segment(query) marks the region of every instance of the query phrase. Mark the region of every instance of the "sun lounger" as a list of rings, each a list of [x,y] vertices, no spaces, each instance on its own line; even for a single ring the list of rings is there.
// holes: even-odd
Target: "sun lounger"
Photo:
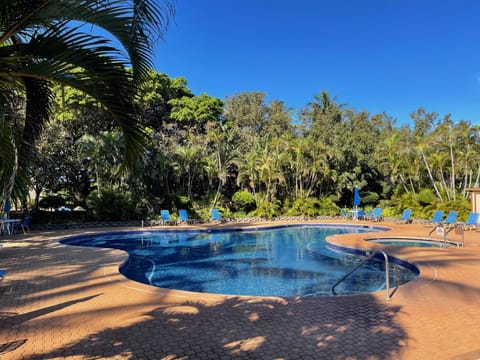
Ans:
[[[450,211],[452,212],[449,212],[444,222],[443,222],[446,227],[451,227],[455,225],[457,221],[458,212],[454,211]]]
[[[366,210],[358,210],[357,217],[358,220],[365,220],[367,219],[367,215],[365,211]]]
[[[219,222],[221,223],[226,222],[226,219],[222,218],[218,209],[212,209],[211,212],[211,220],[214,222]]]
[[[396,220],[395,221],[395,222],[400,223],[405,223],[405,224],[413,222],[412,221],[411,216],[412,210],[410,209],[405,209],[403,213],[401,218]]]
[[[171,219],[170,216],[169,210],[161,210],[161,221],[162,225],[175,225],[177,224],[176,220]]]
[[[195,223],[195,220],[189,218],[187,210],[183,209],[180,209],[179,212],[179,222],[188,223],[186,224],[191,224]]]
[[[467,221],[460,224],[463,224],[466,230],[471,230],[476,229],[478,225],[479,213],[475,212],[471,212],[468,217]]]
[[[373,208],[373,212],[372,219],[370,220],[374,221],[379,222],[383,220],[382,211],[382,209],[380,208],[375,208],[374,210]]]
[[[434,227],[442,222],[444,211],[442,210],[437,210],[434,214],[431,220],[428,220],[424,221],[424,226],[427,226]]]

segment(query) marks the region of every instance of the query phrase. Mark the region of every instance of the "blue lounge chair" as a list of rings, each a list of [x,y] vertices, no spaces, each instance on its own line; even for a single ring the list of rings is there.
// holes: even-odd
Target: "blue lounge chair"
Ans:
[[[221,223],[226,221],[226,219],[222,218],[218,209],[212,209],[211,212],[211,217],[212,221],[217,222],[221,222]]]
[[[476,228],[478,224],[479,217],[479,213],[475,212],[471,212],[468,217],[466,222],[462,223],[467,229],[468,230],[476,229]]]
[[[367,215],[366,214],[365,210],[358,210],[357,217],[358,220],[366,220]]]
[[[403,213],[401,218],[397,220],[396,221],[396,222],[405,223],[405,224],[413,222],[412,221],[411,216],[412,210],[410,209],[405,209]]]
[[[187,210],[183,209],[179,209],[179,221],[182,222],[189,224],[191,224],[195,222],[195,220],[189,218]]]
[[[170,218],[170,215],[169,210],[161,210],[161,221],[162,225],[176,225],[176,221]]]
[[[3,279],[6,275],[7,274],[7,270],[1,269],[0,270],[0,281],[3,280]]]
[[[366,219],[369,220],[373,219],[373,209],[370,209],[367,214]]]
[[[424,223],[425,226],[431,225],[429,226],[435,227],[435,225],[441,223],[443,218],[444,211],[442,210],[437,210],[434,214],[431,220],[426,220]]]
[[[450,227],[456,224],[457,220],[458,213],[456,211],[453,211],[449,212],[444,222],[444,224],[448,227]]]
[[[382,213],[382,209],[380,208],[377,208],[373,209],[372,221],[373,220],[378,222],[383,220]]]
[[[25,228],[28,232],[30,231],[29,227],[29,223],[31,218],[31,216],[26,216],[19,224],[24,234],[26,234]]]

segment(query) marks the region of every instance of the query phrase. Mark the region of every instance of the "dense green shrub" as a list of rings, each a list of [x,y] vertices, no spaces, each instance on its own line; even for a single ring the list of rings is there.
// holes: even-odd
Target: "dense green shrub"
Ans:
[[[378,204],[380,197],[377,193],[371,192],[365,192],[361,194],[361,205],[365,207],[371,206],[374,207]]]
[[[264,198],[261,194],[257,194],[259,195],[259,199],[257,202],[257,206],[255,210],[254,210],[247,214],[251,216],[256,216],[266,218],[272,218],[279,215],[280,213],[280,203],[277,201],[269,201]]]
[[[135,205],[130,199],[129,197],[119,192],[112,190],[102,190],[100,193],[92,192],[87,199],[88,206],[93,209],[94,218],[98,221],[121,221],[134,219],[136,218]]]
[[[432,205],[436,202],[437,202],[437,198],[431,189],[423,189],[418,193],[417,198],[418,202],[421,206],[425,206]]]
[[[459,195],[455,201],[448,201],[441,204],[441,210],[442,208],[445,212],[445,217],[448,212],[452,211],[456,211],[458,212],[458,216],[457,221],[466,221],[470,212],[472,211],[471,206],[471,202],[465,199],[460,195]]]
[[[336,204],[333,196],[329,196],[331,197],[323,197],[319,199],[320,211],[320,215],[331,216],[335,216],[339,214],[340,214],[341,210]]]
[[[321,214],[320,200],[316,198],[308,198],[306,199],[300,198],[294,200],[290,207],[286,209],[285,214],[292,216],[317,216]]]
[[[232,199],[232,203],[235,211],[240,211],[246,213],[247,213],[255,209],[256,206],[254,197],[253,196],[250,192],[246,191],[238,191],[233,195]]]

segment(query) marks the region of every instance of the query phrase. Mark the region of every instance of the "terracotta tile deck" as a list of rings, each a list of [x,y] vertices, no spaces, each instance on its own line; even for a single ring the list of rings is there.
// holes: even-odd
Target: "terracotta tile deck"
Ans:
[[[118,273],[118,267],[125,258],[125,253],[114,250],[63,246],[55,240],[81,231],[64,232],[40,232],[0,239],[4,246],[0,251],[0,268],[8,269],[8,275],[0,284],[0,359],[9,359],[339,359],[480,359],[480,232],[466,232],[466,248],[438,248],[388,247],[388,252],[416,264],[422,270],[419,278],[399,288],[390,301],[385,301],[385,291],[361,295],[306,298],[253,298],[192,293],[155,288],[128,280]],[[397,225],[381,223],[393,227],[387,235],[418,236],[425,237],[429,230],[417,224]],[[344,245],[366,248],[374,246],[363,241],[365,234],[334,236],[330,241]]]

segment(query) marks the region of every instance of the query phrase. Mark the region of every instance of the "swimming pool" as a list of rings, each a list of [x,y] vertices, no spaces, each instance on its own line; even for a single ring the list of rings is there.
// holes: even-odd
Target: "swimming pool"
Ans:
[[[378,231],[385,229],[370,227],[348,226],[305,226],[300,225],[255,229],[242,229],[214,231],[196,230],[169,230],[104,233],[93,235],[77,236],[61,240],[63,244],[121,249],[129,252],[129,257],[120,268],[120,272],[129,279],[164,288],[231,295],[276,296],[306,296],[331,295],[331,286],[354,266],[363,260],[360,251],[350,249],[344,253],[341,248],[329,246],[325,239],[329,235]],[[385,266],[383,261],[372,259],[335,289],[337,294],[363,293],[385,289]],[[391,261],[390,280],[391,287],[400,285],[413,279],[418,276],[418,270],[411,265],[397,261]]]
[[[454,244],[447,242],[435,240],[418,238],[375,238],[373,239],[368,239],[368,241],[380,244],[387,245],[399,246],[404,247],[441,247],[445,248],[446,247],[455,246]]]

